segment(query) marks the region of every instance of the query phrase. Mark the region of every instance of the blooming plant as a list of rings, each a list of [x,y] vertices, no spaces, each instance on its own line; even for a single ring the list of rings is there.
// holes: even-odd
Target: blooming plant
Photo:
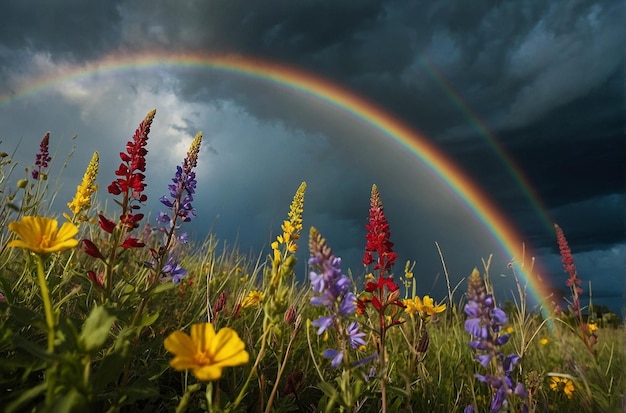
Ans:
[[[50,132],[47,132],[42,139],[40,145],[40,151],[36,154],[35,167],[31,173],[33,179],[37,181],[41,179],[47,180],[47,174],[45,173],[49,165],[49,163],[52,159],[49,153],[49,144]]]
[[[556,233],[572,296],[569,310],[545,319],[540,308],[525,307],[525,292],[516,276],[520,300],[498,307],[492,283],[475,270],[469,278],[466,299],[456,297],[445,264],[447,301],[416,293],[422,282],[414,261],[409,261],[397,278],[393,274],[396,255],[377,186],[372,187],[366,231],[364,291],[356,291],[352,274],[315,227],[309,229],[308,262],[297,266],[306,183],[300,185],[268,254],[241,253],[235,245],[219,241],[213,233],[200,243],[182,228],[199,220],[203,206],[196,203],[197,171],[202,135],[198,133],[160,200],[161,209],[146,223],[148,172],[146,157],[154,110],[145,117],[122,152],[114,181],[105,188],[115,201],[100,206],[96,176],[103,171],[96,151],[65,211],[50,211],[53,158],[49,153],[50,133],[39,145],[35,168],[26,168],[26,179],[12,180],[18,161],[0,150],[0,382],[1,412],[137,411],[282,412],[358,411],[423,412],[475,411],[512,412],[575,411],[585,413],[621,411],[626,386],[624,337],[618,314],[584,306],[583,288],[562,230]],[[585,337],[595,356],[582,343]]]
[[[573,382],[569,379],[564,377],[552,376],[550,383],[550,389],[556,392],[560,392],[564,394],[568,399],[572,399],[575,389]]]
[[[382,411],[386,412],[387,400],[386,383],[388,379],[387,374],[387,366],[386,339],[389,328],[400,324],[398,309],[403,309],[404,305],[399,299],[400,294],[399,287],[394,280],[391,271],[397,257],[396,253],[392,250],[393,244],[390,240],[389,224],[383,210],[383,206],[377,186],[373,184],[371,192],[369,215],[369,222],[366,226],[366,243],[364,256],[362,262],[366,267],[374,263],[372,280],[366,282],[365,290],[366,294],[358,299],[359,312],[365,314],[366,306],[372,306],[378,319],[374,321],[374,331],[377,335],[378,373],[380,377]]]
[[[94,152],[85,172],[81,183],[77,188],[76,194],[73,200],[67,204],[68,207],[72,213],[71,218],[68,214],[64,214],[65,218],[73,223],[89,221],[88,212],[92,205],[92,197],[95,192],[97,192],[98,187],[95,181],[98,173],[99,165],[99,156],[98,152]]]
[[[580,296],[583,291],[580,286],[582,281],[578,276],[572,253],[562,229],[556,224],[554,224],[562,263],[565,271],[569,276],[566,282],[566,286],[570,289],[572,299],[569,304],[570,310],[577,320],[580,330],[580,336],[587,350],[592,356],[596,355],[593,347],[597,342],[597,337],[596,330],[584,321],[580,301]]]
[[[110,297],[114,280],[114,272],[116,268],[119,255],[122,251],[131,248],[142,248],[144,244],[128,233],[137,227],[144,215],[136,212],[142,204],[147,201],[147,197],[143,192],[146,186],[145,180],[146,162],[145,157],[148,152],[146,148],[151,125],[157,110],[153,110],[148,113],[135,132],[131,141],[126,143],[126,152],[120,152],[121,164],[115,172],[117,178],[106,188],[111,195],[121,195],[122,199],[115,202],[122,208],[118,222],[108,219],[102,214],[97,215],[100,228],[110,235],[108,253],[104,253],[94,242],[88,239],[84,240],[85,252],[89,255],[102,261],[105,266],[103,284],[107,297]]]
[[[526,392],[523,383],[514,381],[513,372],[521,357],[515,354],[509,354],[506,358],[499,348],[508,342],[511,334],[502,334],[501,330],[507,321],[507,316],[501,309],[495,306],[495,300],[492,293],[486,290],[484,282],[476,267],[468,279],[468,302],[465,306],[464,310],[468,317],[465,322],[465,329],[471,336],[470,347],[477,351],[475,358],[485,369],[495,365],[495,372],[488,372],[484,374],[476,374],[476,378],[485,383],[489,384],[493,391],[493,395],[490,409],[490,413],[495,413],[507,410],[509,403],[509,395],[513,394],[522,398],[526,398]],[[473,411],[471,405],[466,412]]]
[[[170,366],[176,370],[182,370],[191,369],[193,375],[200,381],[212,381],[221,378],[223,368],[242,365],[249,362],[249,354],[245,349],[245,345],[236,332],[230,328],[225,327],[216,332],[212,323],[192,324],[190,336],[180,331],[173,332],[164,341],[165,348],[175,356],[170,362]]]
[[[352,376],[350,368],[363,364],[365,361],[351,360],[349,349],[355,349],[366,344],[364,338],[366,334],[361,331],[358,323],[349,319],[355,312],[357,299],[353,292],[349,291],[351,280],[341,270],[341,259],[336,257],[316,228],[311,227],[309,238],[310,259],[308,263],[311,269],[309,275],[311,285],[314,295],[311,299],[311,305],[325,307],[327,315],[321,316],[310,324],[318,328],[317,335],[326,333],[328,329],[334,330],[340,347],[326,349],[323,354],[325,358],[329,359],[333,368],[343,367],[339,392],[342,408],[352,409],[357,402],[363,387],[363,378]],[[337,395],[335,390],[326,386],[322,387],[332,401]],[[324,409],[331,410],[333,406],[330,402]]]

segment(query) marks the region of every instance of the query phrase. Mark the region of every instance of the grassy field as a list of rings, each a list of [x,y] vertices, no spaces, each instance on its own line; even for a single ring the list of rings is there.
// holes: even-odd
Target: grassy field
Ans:
[[[536,309],[528,310],[522,284],[516,306],[500,307],[492,292],[488,261],[479,269],[468,268],[462,298],[420,296],[420,277],[412,273],[411,263],[397,263],[379,189],[372,186],[366,240],[354,240],[364,245],[364,263],[369,272],[365,280],[353,280],[332,251],[332,239],[326,240],[311,223],[302,223],[306,183],[296,189],[292,204],[285,207],[285,219],[268,256],[243,254],[210,235],[200,244],[187,241],[186,226],[203,212],[193,202],[196,186],[195,167],[203,136],[197,135],[161,200],[164,209],[148,224],[144,191],[150,168],[145,161],[154,112],[149,112],[121,154],[115,182],[97,187],[98,153],[94,154],[74,199],[68,200],[65,214],[54,216],[44,203],[57,193],[46,172],[54,160],[48,155],[49,136],[45,135],[34,162],[22,179],[15,177],[17,160],[0,153],[0,405],[3,412],[40,411],[61,412],[108,411],[351,412],[623,412],[626,356],[624,324],[613,314],[596,317],[591,308],[580,308],[581,283],[563,233],[558,228],[554,241],[559,243],[566,272],[563,282],[571,293],[568,308],[546,308],[547,319]],[[115,206],[100,214],[92,203],[96,193]],[[295,252],[308,250],[307,274],[300,274]]]

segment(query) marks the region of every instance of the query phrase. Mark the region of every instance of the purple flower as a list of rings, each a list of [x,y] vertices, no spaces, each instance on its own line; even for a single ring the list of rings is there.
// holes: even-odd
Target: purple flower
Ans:
[[[160,198],[160,202],[172,211],[173,215],[170,220],[173,227],[177,218],[179,218],[184,222],[188,222],[196,217],[195,210],[192,205],[194,195],[197,183],[196,179],[196,175],[193,169],[197,164],[197,159],[203,134],[198,133],[191,145],[182,165],[176,167],[175,175],[168,187],[170,194],[170,198],[163,196]],[[163,214],[159,218],[164,219]]]
[[[349,339],[352,348],[356,348],[361,345],[367,344],[363,338],[367,335],[360,331],[357,323],[354,321],[349,324],[346,330],[346,333]]]
[[[324,317],[322,316],[317,319],[311,322],[312,325],[318,327],[318,329],[317,334],[320,335],[326,331],[332,324],[334,320],[334,316],[328,316]]]
[[[325,358],[330,359],[332,360],[330,365],[334,368],[337,368],[341,363],[343,359],[343,352],[338,350],[330,349],[326,349],[323,354]]]
[[[171,278],[172,282],[176,284],[180,282],[181,278],[187,274],[187,270],[181,267],[174,261],[173,257],[169,256],[167,263],[163,266],[162,271],[163,276],[164,274],[165,280],[169,280]]]
[[[189,234],[186,232],[184,232],[178,236],[178,241],[182,244],[188,244],[189,242]]]
[[[345,294],[339,305],[339,315],[344,316],[350,315],[355,313],[356,309],[356,305],[357,297],[351,292],[347,292],[349,293]]]
[[[488,373],[484,375],[476,374],[477,379],[488,384],[495,390],[490,409],[491,413],[499,412],[508,405],[508,395],[513,394],[525,398],[526,392],[522,383],[517,383],[513,380],[512,373],[520,358],[517,354],[510,354],[505,358],[499,348],[507,343],[510,338],[510,334],[500,334],[501,329],[507,321],[506,313],[499,308],[495,306],[495,301],[492,294],[487,292],[484,282],[475,268],[468,280],[468,296],[469,300],[464,309],[468,317],[465,322],[465,330],[473,337],[468,346],[477,351],[475,358],[484,368],[488,367],[493,360],[495,362],[497,375]],[[465,411],[474,412],[474,406],[468,406]]]
[[[311,269],[309,275],[313,292],[317,294],[312,297],[310,301],[312,306],[325,306],[329,315],[321,316],[311,324],[319,328],[317,334],[325,333],[334,323],[339,339],[342,343],[349,343],[353,349],[365,344],[365,333],[360,332],[358,323],[354,321],[350,322],[347,327],[343,327],[347,321],[346,317],[355,313],[357,299],[354,293],[349,292],[351,281],[341,270],[341,259],[336,257],[322,236],[315,228],[311,228],[310,233],[309,247],[311,255],[309,262]],[[347,353],[337,350],[326,350],[325,357],[332,359],[331,366],[338,367],[345,356],[347,361]],[[342,345],[341,349],[346,349],[347,345]]]
[[[42,139],[40,143],[40,150],[38,154],[36,154],[35,166],[38,168],[32,170],[32,175],[33,179],[37,180],[43,169],[47,168],[51,158],[49,155],[49,142],[50,132],[47,132]]]

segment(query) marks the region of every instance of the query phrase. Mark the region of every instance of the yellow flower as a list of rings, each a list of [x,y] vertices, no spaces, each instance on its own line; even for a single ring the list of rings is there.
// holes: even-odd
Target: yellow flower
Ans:
[[[588,323],[587,326],[589,334],[591,334],[598,330],[598,328],[596,324],[594,323]]]
[[[264,297],[264,293],[261,291],[250,291],[246,297],[242,300],[241,307],[244,308],[255,306],[257,306],[263,301]]]
[[[297,234],[296,240],[298,236],[299,238],[299,233],[302,229],[302,218],[303,210],[304,198],[306,187],[306,182],[302,182],[296,192],[292,201],[288,215],[290,219],[289,223],[297,231],[289,231]]]
[[[405,307],[404,311],[409,314],[412,314],[416,312],[421,313],[423,305],[421,300],[419,296],[417,296],[412,299],[403,299],[402,301],[405,306]]]
[[[74,247],[78,244],[78,240],[74,238],[78,232],[78,228],[72,223],[66,222],[58,229],[58,223],[56,219],[38,216],[24,216],[20,222],[12,222],[8,224],[8,229],[17,234],[20,239],[13,240],[8,243],[8,247],[15,247],[27,249],[39,254],[58,252]]]
[[[567,378],[563,378],[554,376],[551,380],[550,387],[553,391],[562,391],[566,395],[568,399],[572,399],[575,388],[573,382]]]
[[[512,334],[514,332],[514,328],[512,326],[508,326],[510,327],[507,327],[506,331],[508,334]]]
[[[411,314],[418,312],[421,316],[425,316],[427,317],[445,311],[447,304],[435,305],[433,299],[429,295],[425,295],[422,301],[417,295],[412,299],[404,299],[403,303],[405,306],[405,312]]]
[[[406,278],[409,279],[413,278],[414,274],[413,275],[413,271],[415,264],[415,262],[412,263],[412,265],[411,265],[411,261],[407,260],[404,271],[405,275]]]
[[[88,221],[88,217],[82,211],[87,212],[91,205],[91,198],[94,192],[99,188],[95,182],[98,173],[99,161],[98,152],[94,152],[91,160],[88,165],[83,177],[81,184],[77,187],[77,191],[73,200],[69,203],[67,205],[74,217],[69,219],[66,213],[65,216],[74,223],[75,218],[83,222]]]
[[[539,341],[539,342],[541,345],[545,345],[550,341],[546,338],[541,338]]]
[[[436,305],[434,304],[434,300],[430,297],[427,294],[423,299],[423,312],[430,316],[431,315],[445,311],[446,307],[446,304]]]
[[[217,380],[221,377],[223,368],[241,365],[249,362],[249,354],[245,349],[244,343],[233,329],[225,327],[216,332],[212,323],[204,323],[191,325],[191,336],[179,331],[175,331],[164,340],[164,347],[175,356],[169,363],[172,368],[179,371],[191,369],[193,374],[198,380],[205,381]]]

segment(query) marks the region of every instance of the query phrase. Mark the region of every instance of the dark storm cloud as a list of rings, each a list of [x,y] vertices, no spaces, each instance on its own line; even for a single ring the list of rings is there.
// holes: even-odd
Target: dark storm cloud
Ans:
[[[590,268],[600,261],[607,274],[616,267],[615,251],[623,251],[624,127],[624,3],[616,1],[499,2],[489,1],[322,1],[310,2],[271,0],[261,2],[168,0],[108,2],[8,2],[0,16],[0,74],[4,75],[0,93],[10,93],[14,74],[54,68],[55,63],[90,61],[110,52],[158,50],[237,54],[265,58],[294,66],[329,79],[360,94],[411,125],[439,147],[478,183],[531,243],[543,252],[549,264],[557,262],[552,221],[560,223],[575,249],[585,254],[580,266]],[[207,195],[198,195],[208,216],[223,215],[215,226],[230,240],[239,227],[242,241],[254,243],[261,233],[267,242],[269,225],[282,221],[285,206],[302,179],[310,183],[306,212],[332,244],[358,264],[367,205],[371,183],[379,184],[392,226],[394,239],[403,257],[427,260],[418,251],[434,252],[433,241],[440,241],[454,259],[449,264],[472,262],[495,251],[466,248],[470,234],[455,242],[452,226],[461,221],[452,206],[460,203],[436,192],[443,183],[423,170],[414,156],[385,148],[391,144],[366,131],[335,108],[322,108],[314,100],[253,80],[211,72],[165,73],[163,81],[154,80],[148,94],[142,76],[137,76],[129,93],[99,92],[91,97],[114,105],[134,101],[133,116],[150,108],[137,109],[153,99],[171,110],[182,105],[197,112],[187,115],[177,113],[154,130],[168,130],[158,142],[164,147],[177,134],[194,136],[198,129],[206,132],[204,150],[210,154]],[[67,113],[55,106],[40,118],[53,123],[53,118],[97,122],[86,101],[78,99]],[[546,209],[544,219],[509,170],[511,160],[524,174]],[[114,111],[103,111],[99,128],[86,130],[94,135],[115,121]],[[430,275],[438,271],[437,255],[421,268]],[[155,162],[167,161],[173,154],[155,150]],[[282,163],[276,155],[283,147],[292,151]],[[136,125],[134,118],[117,129],[132,131]],[[501,157],[490,140],[501,146],[511,159]],[[463,227],[481,237],[485,229]],[[164,99],[165,92],[176,95],[174,100]],[[374,154],[381,159],[369,168]],[[482,125],[494,135],[485,137]]]
[[[119,30],[120,16],[117,8],[119,1],[87,2],[79,0],[42,1],[36,2],[11,0],[3,3],[0,15],[0,36],[3,48],[21,51],[28,48],[31,52],[44,51],[58,57],[62,56],[81,59],[94,57],[111,48],[119,39]]]

